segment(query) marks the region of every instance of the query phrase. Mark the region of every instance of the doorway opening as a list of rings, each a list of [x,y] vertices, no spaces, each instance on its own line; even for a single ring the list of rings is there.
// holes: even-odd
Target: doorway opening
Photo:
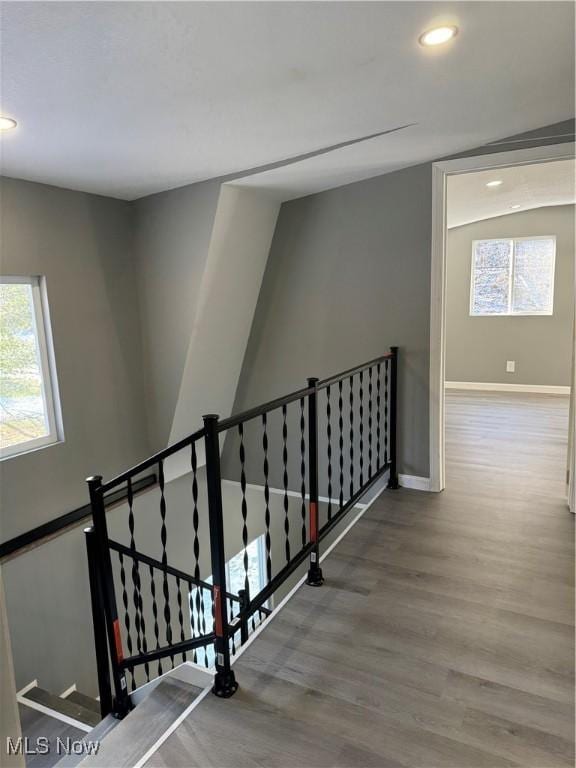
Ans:
[[[536,480],[553,495],[567,498],[574,512],[574,278],[574,144],[567,144],[469,158],[434,164],[431,342],[431,377],[430,424],[431,487],[438,492],[446,486],[446,459],[450,467],[461,459],[468,467],[476,465],[522,482]]]

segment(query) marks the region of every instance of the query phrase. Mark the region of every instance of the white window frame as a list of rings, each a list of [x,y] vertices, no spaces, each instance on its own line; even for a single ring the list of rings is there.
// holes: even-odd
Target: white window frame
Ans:
[[[51,329],[45,277],[40,276],[0,276],[0,284],[19,284],[30,285],[32,289],[34,330],[38,349],[42,381],[42,397],[49,430],[47,435],[0,449],[0,460],[11,458],[37,450],[64,441],[61,411],[53,344]]]
[[[539,316],[552,316],[554,307],[556,248],[556,235],[539,235],[536,236],[485,238],[473,240],[472,245],[470,290],[469,313],[471,317],[504,317]],[[540,311],[516,312],[512,311],[515,259],[515,243],[525,241],[534,241],[537,240],[553,240],[553,248],[551,278],[552,292],[550,309]],[[475,262],[476,247],[479,242],[497,242],[506,241],[510,243],[511,252],[508,297],[508,312],[482,312],[474,311]]]

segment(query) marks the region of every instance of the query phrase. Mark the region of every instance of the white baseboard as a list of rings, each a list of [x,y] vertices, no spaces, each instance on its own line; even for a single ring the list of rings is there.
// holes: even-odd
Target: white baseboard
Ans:
[[[416,476],[412,475],[399,474],[399,482],[400,486],[405,488],[424,491],[431,491],[431,481],[429,477]]]
[[[531,393],[549,394],[566,395],[570,395],[570,386],[540,385],[533,385],[509,383],[505,382],[501,383],[468,382],[445,381],[445,389],[485,391],[499,391],[508,392]]]

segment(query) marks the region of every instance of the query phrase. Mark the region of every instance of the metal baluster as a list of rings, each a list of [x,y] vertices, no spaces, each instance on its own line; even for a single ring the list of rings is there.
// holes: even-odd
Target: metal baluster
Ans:
[[[182,605],[181,585],[180,578],[176,577],[177,598],[178,612],[178,616],[180,628],[180,639],[183,643],[186,639],[184,629],[184,621]],[[184,663],[186,660],[186,652],[182,652],[182,659]]]
[[[249,565],[249,561],[247,549],[249,541],[247,522],[246,482],[245,463],[246,459],[244,441],[244,433],[243,424],[239,423],[238,429],[240,440],[239,455],[241,471],[240,476],[241,492],[242,496],[241,503],[241,511],[243,523],[242,530],[242,538],[244,550],[243,557],[243,565],[245,577],[244,580],[244,589],[249,590],[249,576],[248,571]]]
[[[359,399],[360,403],[359,412],[359,430],[360,436],[359,447],[360,459],[359,457],[360,477],[360,488],[362,488],[364,484],[364,439],[363,441],[364,429],[363,419],[364,413],[364,403],[363,399],[364,395],[363,386],[363,371],[361,371],[359,375]]]
[[[272,578],[271,547],[270,524],[271,521],[269,503],[270,496],[269,483],[268,441],[267,426],[267,414],[263,412],[262,417],[263,434],[262,439],[262,445],[264,453],[263,469],[264,475],[265,522],[266,530],[265,536],[266,554],[266,563],[267,581],[270,582]]]
[[[328,464],[327,468],[328,482],[328,520],[332,519],[332,435],[331,416],[330,385],[326,389],[327,438],[327,458]]]
[[[339,432],[339,483],[340,487],[339,500],[339,505],[342,509],[344,502],[344,451],[343,428],[344,424],[343,417],[343,382],[341,379],[338,383],[338,389],[339,391],[338,398],[339,420],[338,418]]]
[[[290,543],[289,501],[288,492],[288,473],[287,466],[288,462],[287,439],[288,434],[287,427],[287,405],[282,405],[282,416],[283,420],[282,429],[282,434],[283,446],[282,450],[283,472],[283,486],[284,490],[283,501],[284,514],[285,546],[286,562],[289,563],[291,558]]]
[[[156,588],[154,576],[154,572],[152,566],[149,566],[150,580],[150,585],[152,600],[152,608],[154,623],[153,627],[156,641],[156,649],[160,649],[160,640],[158,620],[158,609],[156,597]],[[163,671],[161,661],[159,658],[158,663],[158,675],[162,675]]]
[[[197,618],[194,609],[194,597],[198,589],[192,581],[187,581],[188,596],[189,616],[191,635],[193,639],[200,635],[200,626],[199,628],[200,618],[198,614]],[[198,660],[196,647],[192,652],[192,659],[195,664]],[[196,631],[196,620],[198,622],[198,632]]]
[[[244,588],[238,591],[239,601],[239,614],[241,615],[240,630],[240,644],[243,645],[247,642],[249,634],[246,613],[249,603],[249,596]]]
[[[354,376],[349,377],[350,387],[349,397],[350,411],[349,415],[350,425],[349,437],[350,439],[349,453],[350,461],[350,497],[354,496],[354,390],[353,392]]]
[[[197,455],[194,441],[191,446],[192,489],[193,505],[193,524],[194,532],[193,549],[195,562],[194,567],[194,578],[196,579],[196,588],[194,594],[194,602],[191,601],[192,615],[192,628],[194,625],[194,615],[196,618],[196,623],[199,635],[206,634],[206,630],[204,612],[205,608],[204,601],[203,588],[199,587],[197,583],[200,578],[199,556],[200,554],[199,535],[198,487],[197,476]],[[194,661],[196,661],[197,653],[195,649],[194,654]]]
[[[213,588],[208,590],[208,597],[210,608],[210,614],[212,622],[212,626],[210,628],[207,626],[204,612],[202,618],[203,630],[203,635],[210,629],[211,632],[214,631],[214,616],[215,612],[214,607],[214,601]],[[207,668],[210,666],[208,659],[207,646],[204,646],[204,663]],[[202,588],[202,592],[204,595],[204,588]],[[203,598],[205,603],[206,597]]]
[[[307,511],[306,506],[306,473],[305,450],[306,452],[305,433],[304,398],[300,398],[300,426],[301,438],[300,442],[301,460],[300,468],[301,472],[301,506],[302,528],[301,534],[302,536],[302,547],[304,548],[307,543],[306,516]]]
[[[376,467],[378,471],[381,466],[380,458],[381,454],[381,363],[378,363],[377,368],[376,397],[377,412],[376,415],[376,429],[377,443],[376,450],[377,452]]]
[[[122,588],[122,600],[124,607],[124,621],[126,629],[126,637],[129,656],[133,656],[133,646],[131,634],[131,622],[128,609],[128,596],[126,586],[126,574],[124,564],[124,558],[122,553],[118,553],[120,565],[120,576]],[[135,690],[135,681],[132,669],[132,690]]]
[[[143,607],[142,588],[138,560],[133,557],[132,564],[133,600],[135,611],[135,623],[137,635],[137,647],[139,653],[147,653],[146,628]],[[136,551],[134,531],[135,529],[135,522],[133,504],[133,495],[132,480],[130,477],[127,482],[127,497],[129,508],[129,515],[128,519],[130,535],[130,547],[133,552]],[[149,664],[145,661],[144,666],[147,681],[150,681],[149,672]]]
[[[233,621],[234,615],[234,604],[232,598],[228,598],[229,602],[229,622]],[[236,632],[233,631],[230,638],[231,642],[231,646],[232,654],[235,655],[236,653],[236,647],[235,638]]]
[[[371,480],[373,472],[372,474],[373,453],[372,449],[373,435],[372,429],[373,387],[373,370],[371,366],[368,370],[369,383],[368,388],[368,450],[369,478]]]
[[[162,552],[161,561],[164,566],[167,566],[167,554],[166,549],[167,539],[166,516],[166,503],[164,494],[165,484],[163,465],[163,461],[161,459],[158,464],[158,480],[160,492],[160,513],[162,522],[161,527],[161,532]],[[163,571],[164,616],[166,627],[166,638],[168,646],[172,646],[172,637],[171,618],[169,590],[167,573]],[[174,662],[174,655],[171,656],[172,665]]]
[[[389,406],[389,388],[388,384],[389,380],[389,360],[386,358],[385,363],[384,390],[384,463],[386,467],[389,462],[388,440],[389,436],[388,422]]]

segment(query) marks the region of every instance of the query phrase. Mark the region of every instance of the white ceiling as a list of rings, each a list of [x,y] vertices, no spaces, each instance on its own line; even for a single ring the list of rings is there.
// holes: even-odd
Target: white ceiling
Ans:
[[[476,221],[545,206],[573,204],[576,202],[576,164],[574,160],[558,161],[511,167],[496,170],[467,173],[448,177],[447,214],[447,223],[449,228],[459,226]],[[485,185],[492,180],[502,180],[502,185],[490,188]],[[520,205],[520,209],[512,209],[513,205]]]
[[[1,83],[2,112],[20,121],[17,130],[2,135],[1,169],[7,175],[129,199],[174,187],[275,162],[410,122],[418,125],[296,166],[291,184],[304,193],[406,166],[574,116],[574,5],[566,2],[257,2],[253,3],[153,2],[3,2],[1,25],[2,60]],[[417,43],[418,34],[436,23],[456,23],[461,32],[447,47],[423,50]]]

